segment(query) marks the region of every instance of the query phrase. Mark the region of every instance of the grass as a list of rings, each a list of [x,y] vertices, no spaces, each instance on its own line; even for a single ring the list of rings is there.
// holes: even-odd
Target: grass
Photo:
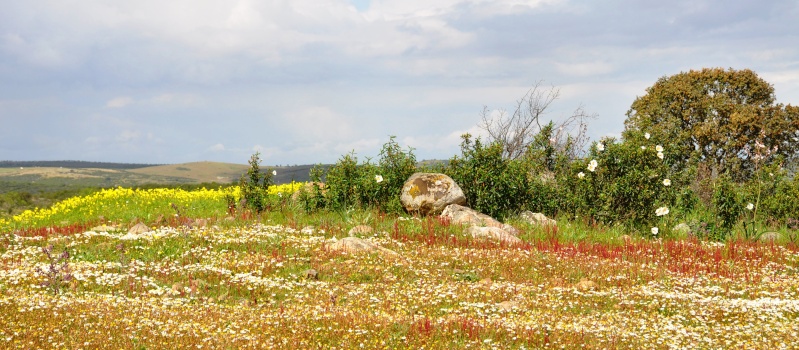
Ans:
[[[172,219],[148,233],[133,237],[123,232],[94,232],[81,214],[54,213],[56,220],[21,221],[2,229],[0,244],[0,346],[4,348],[207,348],[211,349],[266,348],[557,348],[791,348],[799,339],[799,249],[791,243],[769,244],[737,239],[721,243],[671,236],[655,240],[617,228],[561,220],[557,229],[514,222],[524,243],[512,246],[469,237],[462,228],[434,217],[414,218],[367,211],[303,213],[287,202],[262,215],[237,215],[228,220],[226,202],[214,193],[200,195],[170,193],[169,200],[186,197],[183,219]],[[122,228],[148,215],[175,214],[166,199],[155,199],[140,208],[112,206],[122,198],[148,198],[154,193],[126,193],[86,204]],[[398,258],[375,254],[349,254],[329,249],[333,241],[345,237],[349,229],[362,223],[375,229],[359,236],[398,253]],[[37,272],[49,264],[41,248],[52,245],[54,255],[68,250],[71,278],[54,293],[42,285],[46,277]],[[211,217],[205,227],[185,224],[198,217]],[[308,278],[306,270],[316,269],[318,278]]]

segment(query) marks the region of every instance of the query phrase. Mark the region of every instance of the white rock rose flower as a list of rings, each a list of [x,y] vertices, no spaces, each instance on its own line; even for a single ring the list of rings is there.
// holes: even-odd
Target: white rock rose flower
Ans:
[[[601,143],[598,143],[596,147],[599,152],[604,151],[605,147],[603,143],[599,142]]]
[[[598,165],[597,161],[593,159],[589,162],[589,164],[587,168],[589,171],[594,172]]]
[[[658,158],[660,159],[664,159],[664,154],[662,152],[658,152],[657,155]]]
[[[664,149],[663,148],[661,145],[656,145],[655,149],[656,149],[657,152],[663,152]]]
[[[661,207],[657,209],[656,208],[655,214],[656,212],[656,216],[663,216],[668,214],[669,213],[669,209],[666,207]]]
[[[650,133],[645,133],[644,135],[645,139],[648,139],[646,140],[650,139],[651,136]]]
[[[277,174],[276,170],[273,170],[272,173],[273,176],[276,176]]]
[[[659,232],[659,228],[657,227],[653,227],[651,228],[651,232],[653,235],[657,235]]]
[[[585,177],[585,174],[583,172],[579,172],[577,175],[577,177],[581,179]]]
[[[663,183],[664,186],[670,186],[671,184],[671,180],[669,179],[664,179],[662,183]]]
[[[375,177],[374,177],[376,182],[379,183],[383,182],[384,179],[383,178],[381,175],[375,175]]]
[[[746,209],[751,211],[752,209],[753,211],[754,207],[753,203],[749,203],[746,205]]]

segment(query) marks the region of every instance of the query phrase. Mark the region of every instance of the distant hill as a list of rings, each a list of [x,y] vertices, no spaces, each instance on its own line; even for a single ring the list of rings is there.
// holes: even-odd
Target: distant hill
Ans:
[[[205,182],[209,183],[213,182],[220,183],[231,183],[239,180],[242,174],[246,173],[249,167],[248,165],[203,161],[205,162],[198,162],[144,167],[130,170],[129,172],[143,175],[173,179],[184,179],[190,182],[201,183]]]
[[[117,186],[132,187],[147,185],[174,185],[212,183],[226,184],[238,182],[242,175],[246,174],[249,165],[205,161],[180,164],[159,165],[71,161],[0,161],[0,193],[16,191],[38,193],[94,187],[113,187]],[[261,170],[266,171],[273,169],[278,173],[273,179],[276,184],[288,183],[292,181],[304,182],[309,180],[309,172],[315,165],[277,166],[262,165]],[[330,165],[322,165],[326,170]]]
[[[134,169],[154,166],[155,164],[116,163],[78,161],[72,160],[50,161],[6,161],[0,161],[0,168],[23,167],[42,167],[65,168],[81,169],[86,168],[109,169]]]

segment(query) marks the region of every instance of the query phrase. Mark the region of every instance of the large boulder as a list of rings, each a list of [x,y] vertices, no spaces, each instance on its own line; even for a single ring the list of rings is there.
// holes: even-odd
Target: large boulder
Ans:
[[[518,230],[512,226],[501,222],[488,215],[476,211],[476,210],[456,204],[451,204],[442,211],[440,217],[444,218],[452,224],[470,226],[467,232],[476,238],[490,238],[515,244],[522,241],[517,238],[518,234]]]
[[[406,181],[402,189],[400,200],[404,208],[410,213],[418,213],[424,215],[432,215],[440,213],[449,205],[454,204],[462,205],[466,203],[466,198],[462,190],[453,179],[444,174],[436,173],[415,173]]]
[[[473,226],[482,226],[503,228],[504,224],[488,215],[476,211],[476,210],[457,204],[450,204],[441,213],[441,217],[448,219],[451,224],[461,225],[466,224]]]

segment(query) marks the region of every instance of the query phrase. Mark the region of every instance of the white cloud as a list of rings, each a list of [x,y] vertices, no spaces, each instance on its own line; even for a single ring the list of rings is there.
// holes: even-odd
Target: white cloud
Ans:
[[[220,152],[225,151],[225,147],[224,144],[220,143],[218,143],[214,145],[209,147],[208,150],[214,152]]]
[[[141,132],[133,130],[124,130],[116,136],[116,140],[125,143],[135,141],[141,138],[142,135]]]
[[[134,102],[133,98],[125,96],[121,96],[123,97],[116,97],[106,102],[106,107],[111,108],[121,108],[129,105],[133,103]]]

